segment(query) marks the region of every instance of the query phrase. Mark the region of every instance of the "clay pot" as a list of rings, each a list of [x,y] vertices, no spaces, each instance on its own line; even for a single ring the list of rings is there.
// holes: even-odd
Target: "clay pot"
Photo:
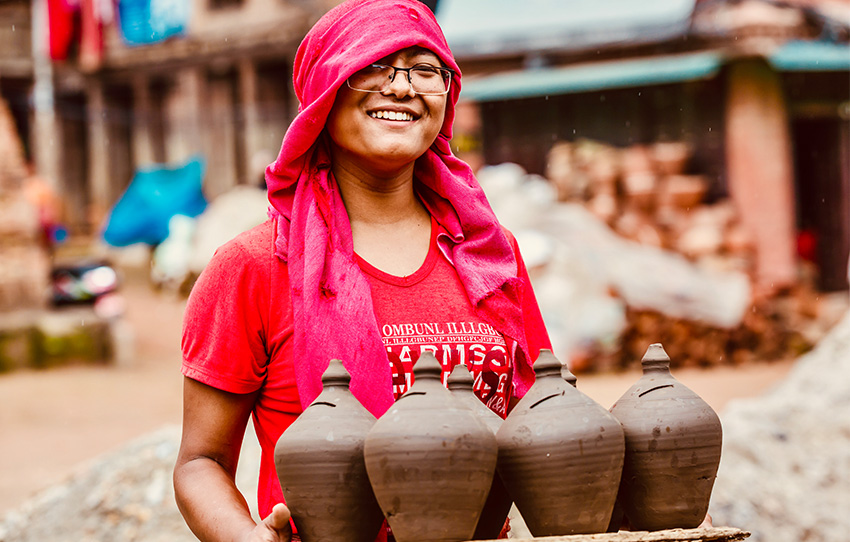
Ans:
[[[366,436],[376,420],[349,391],[350,376],[339,360],[332,360],[322,377],[323,391],[316,399],[279,438],[275,450],[275,465],[286,503],[291,510],[296,529],[304,542],[325,542],[329,540],[347,542],[374,542],[384,519],[370,486],[363,457],[363,449]]]
[[[508,492],[498,474],[494,472],[492,483],[472,540],[489,540],[498,538],[505,523],[512,501]],[[454,396],[472,410],[478,419],[495,435],[503,422],[502,418],[489,409],[473,392],[474,378],[465,365],[459,364],[453,368],[448,380],[448,387]]]
[[[498,471],[534,537],[604,532],[608,526],[616,497],[623,463],[624,437],[619,422],[602,407],[562,378],[562,364],[549,350],[542,350],[534,366],[536,382],[508,416],[497,434],[499,446]]]
[[[421,355],[413,368],[414,382],[410,389],[379,419],[368,434],[364,448],[366,466],[374,492],[398,542],[445,542],[470,540],[473,536],[493,479],[498,453],[495,436],[467,407],[441,384],[441,365],[429,351]]]
[[[623,475],[618,500],[632,528],[636,530],[654,530],[697,527],[705,517],[721,454],[722,431],[719,418],[708,404],[672,376],[669,369],[670,359],[660,344],[652,344],[642,359],[643,375],[611,408],[611,412],[621,423],[625,432],[626,452]]]

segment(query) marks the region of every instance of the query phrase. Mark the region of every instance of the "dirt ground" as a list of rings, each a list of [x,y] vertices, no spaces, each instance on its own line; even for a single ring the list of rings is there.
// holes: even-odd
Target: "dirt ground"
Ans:
[[[121,289],[127,305],[125,319],[134,337],[133,356],[119,365],[74,367],[0,375],[0,513],[15,507],[35,492],[63,479],[90,460],[166,424],[179,424],[181,415],[180,332],[184,301],[152,290],[144,280],[128,280]],[[719,412],[732,399],[758,395],[781,379],[794,364],[790,361],[774,361],[706,370],[692,369],[674,371],[675,376],[700,395]],[[578,387],[607,408],[638,378],[638,370],[614,374],[579,375]]]

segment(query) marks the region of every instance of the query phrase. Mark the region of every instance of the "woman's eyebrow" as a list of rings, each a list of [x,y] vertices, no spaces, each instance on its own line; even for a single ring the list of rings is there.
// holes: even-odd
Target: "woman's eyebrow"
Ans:
[[[443,65],[439,59],[432,55],[426,55],[424,56],[414,56],[406,59],[409,64],[413,66],[424,65],[436,67],[442,67]]]
[[[432,52],[427,50],[412,50],[403,55],[407,61],[417,61],[428,60],[433,62],[437,64],[442,64],[438,56]]]

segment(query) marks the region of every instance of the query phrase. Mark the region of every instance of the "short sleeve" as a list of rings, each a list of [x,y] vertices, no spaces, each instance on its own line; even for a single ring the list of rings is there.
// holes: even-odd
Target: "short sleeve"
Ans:
[[[268,363],[267,341],[270,271],[271,251],[261,243],[252,243],[249,232],[220,247],[195,284],[189,297],[184,317],[182,341],[183,362],[182,373],[188,377],[221,390],[236,393],[250,393],[259,389],[265,380]]]

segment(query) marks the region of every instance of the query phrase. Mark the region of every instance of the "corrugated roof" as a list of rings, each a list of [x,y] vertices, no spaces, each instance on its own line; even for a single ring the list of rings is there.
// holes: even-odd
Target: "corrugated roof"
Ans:
[[[785,44],[769,55],[768,60],[773,67],[780,71],[845,71],[850,70],[850,45],[826,42],[808,41],[793,41]]]
[[[666,40],[687,33],[696,0],[440,0],[436,14],[456,57],[486,56],[504,53],[580,49],[623,42],[640,43]]]
[[[723,62],[723,56],[712,52],[702,52],[690,54],[665,56],[617,61],[610,61],[556,68],[545,68],[503,73],[464,81],[461,93],[462,98],[481,102],[595,91],[612,88],[626,88],[710,78],[716,74]]]

